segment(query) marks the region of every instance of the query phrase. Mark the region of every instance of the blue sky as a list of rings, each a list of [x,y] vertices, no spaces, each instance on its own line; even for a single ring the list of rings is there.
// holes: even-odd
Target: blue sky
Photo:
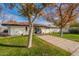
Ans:
[[[0,17],[0,20],[5,19],[5,20],[9,20],[9,19],[15,20],[19,22],[26,22],[27,20],[26,17],[24,17],[20,15],[16,8],[13,8],[13,9],[9,9],[5,7],[5,8],[3,4],[0,4],[1,5],[4,7],[2,11],[2,14],[5,14],[5,16],[4,17]],[[41,17],[39,18],[35,21],[37,23],[38,22],[38,23],[45,24],[46,23],[47,24],[48,22],[45,20],[45,18]],[[6,4],[5,4],[6,5]]]
[[[20,15],[16,8],[10,9],[9,9],[5,7],[4,8],[4,5],[0,3],[0,6],[3,6],[3,8],[2,13],[6,15],[4,18],[0,17],[0,21],[3,19],[7,20],[12,19],[10,20],[15,20],[19,22],[26,22],[27,21],[26,17],[20,16]],[[41,17],[37,19],[36,22],[36,23],[47,24],[48,22],[44,19],[46,18]],[[53,10],[51,10],[51,8],[48,9],[44,11],[47,12],[49,12],[49,10],[54,12],[55,12],[54,8]],[[79,18],[77,19],[78,21],[79,19]],[[6,4],[5,3],[5,5],[6,5]],[[17,3],[17,5],[18,5],[18,4]]]

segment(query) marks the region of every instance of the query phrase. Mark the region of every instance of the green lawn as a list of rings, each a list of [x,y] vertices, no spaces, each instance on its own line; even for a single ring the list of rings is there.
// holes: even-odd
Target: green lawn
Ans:
[[[75,41],[79,42],[79,34],[64,34],[62,38],[64,38]],[[60,37],[60,34],[58,33],[51,33],[51,35]]]
[[[33,36],[33,47],[31,48],[26,48],[25,46],[27,41],[27,37],[25,36],[19,36],[15,37],[0,37],[0,56],[54,56],[52,55],[57,56],[65,56],[70,55],[72,54],[60,48],[50,44],[42,40],[35,36]]]

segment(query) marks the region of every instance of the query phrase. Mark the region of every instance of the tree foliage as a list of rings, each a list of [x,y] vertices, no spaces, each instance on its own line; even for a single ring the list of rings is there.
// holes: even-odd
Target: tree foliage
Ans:
[[[60,4],[56,4],[55,9],[56,10],[55,13],[51,13],[53,12],[49,13],[49,17],[47,13],[47,17],[46,15],[48,21],[52,22],[57,26],[60,28],[60,32],[63,33],[62,31],[64,30],[62,29],[66,27],[64,26],[70,25],[70,24],[74,19],[75,21],[79,13],[79,11],[75,11],[78,9],[79,5],[77,2],[76,4],[70,3],[72,4],[64,3],[65,4],[62,3]],[[58,18],[58,20],[55,20],[55,18]],[[51,15],[53,16],[50,16]]]
[[[32,47],[32,39],[33,31],[34,27],[33,29],[33,24],[37,17],[43,16],[44,14],[44,9],[48,7],[49,6],[55,5],[53,4],[45,3],[47,4],[41,3],[38,4],[32,3],[27,4],[29,3],[24,3],[19,5],[21,6],[19,8],[18,6],[19,12],[21,15],[26,17],[26,19],[27,17],[30,24],[29,25],[29,31],[28,42],[27,46],[28,44],[28,48]]]
[[[76,19],[77,14],[75,10],[76,10],[76,9],[79,5],[79,4],[60,4],[60,6],[58,8],[57,13],[60,19],[59,23],[60,29],[62,26],[62,28],[66,26],[67,24]]]

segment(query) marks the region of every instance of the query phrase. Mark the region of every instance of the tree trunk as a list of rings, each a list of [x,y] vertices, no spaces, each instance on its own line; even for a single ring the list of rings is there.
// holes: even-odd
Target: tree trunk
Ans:
[[[30,48],[32,47],[32,40],[33,28],[33,24],[29,25],[29,31],[28,42],[27,47]]]
[[[63,37],[63,28],[60,28],[60,37]]]

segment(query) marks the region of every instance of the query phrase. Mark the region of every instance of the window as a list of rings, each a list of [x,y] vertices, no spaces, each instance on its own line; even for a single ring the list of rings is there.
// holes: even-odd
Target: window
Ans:
[[[8,33],[8,30],[5,30],[2,32],[7,33]]]

